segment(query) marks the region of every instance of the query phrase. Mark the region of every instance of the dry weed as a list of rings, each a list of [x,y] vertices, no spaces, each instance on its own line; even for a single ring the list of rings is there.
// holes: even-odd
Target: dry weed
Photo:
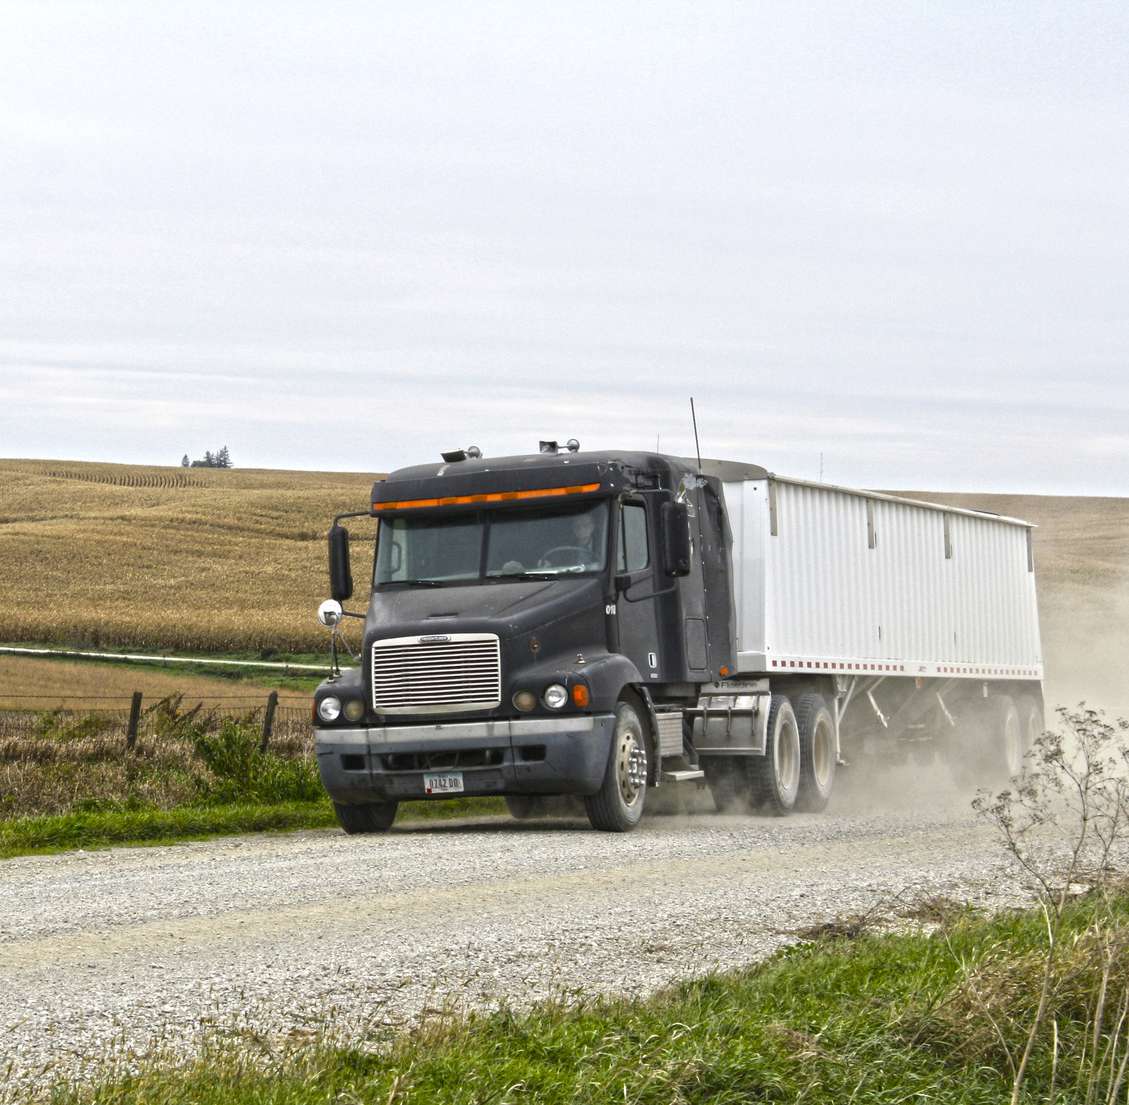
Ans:
[[[143,713],[136,747],[126,749],[128,711],[85,713],[68,711],[0,713],[0,819],[68,812],[119,805],[168,808],[190,801],[197,791],[193,780],[199,768],[190,730],[178,720],[206,716],[199,704],[193,709],[172,698],[164,710],[156,702]],[[277,756],[313,762],[312,731],[307,707],[278,709],[269,746]],[[212,709],[206,715],[212,725],[218,725],[224,716],[244,718],[257,725],[260,712]]]

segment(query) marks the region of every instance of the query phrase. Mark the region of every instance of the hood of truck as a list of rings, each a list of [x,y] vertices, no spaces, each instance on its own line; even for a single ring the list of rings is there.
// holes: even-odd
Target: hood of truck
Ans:
[[[581,610],[598,607],[602,610],[604,599],[604,579],[589,576],[576,579],[524,580],[435,588],[415,587],[374,592],[366,620],[365,642],[392,637],[454,632],[492,632],[504,640],[548,626]]]

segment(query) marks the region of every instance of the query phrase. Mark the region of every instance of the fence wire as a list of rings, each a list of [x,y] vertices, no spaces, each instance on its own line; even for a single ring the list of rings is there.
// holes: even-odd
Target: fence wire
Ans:
[[[130,737],[131,699],[119,696],[81,699],[82,706],[60,706],[60,696],[20,696],[19,708],[0,708],[0,760],[20,759],[26,746],[46,741],[66,743],[96,737],[100,743],[120,743],[122,753],[167,741],[169,712],[162,713],[161,706],[169,698],[142,700],[135,733]],[[281,704],[274,706],[268,726],[263,724],[269,708],[264,697],[209,699],[200,702],[181,700],[175,711],[181,717],[191,712],[208,728],[215,728],[226,719],[244,722],[262,729],[265,746],[280,756],[304,756],[312,753],[313,737],[310,706]],[[4,702],[17,696],[0,696]]]

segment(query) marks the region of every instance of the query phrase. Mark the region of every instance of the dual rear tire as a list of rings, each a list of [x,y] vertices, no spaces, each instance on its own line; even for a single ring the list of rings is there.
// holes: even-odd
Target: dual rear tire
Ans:
[[[782,817],[796,810],[816,812],[826,807],[833,789],[837,755],[834,721],[823,695],[806,691],[794,700],[783,694],[772,694],[767,725],[766,751],[763,756],[709,760],[705,762],[707,781],[719,812],[730,812],[743,808]]]

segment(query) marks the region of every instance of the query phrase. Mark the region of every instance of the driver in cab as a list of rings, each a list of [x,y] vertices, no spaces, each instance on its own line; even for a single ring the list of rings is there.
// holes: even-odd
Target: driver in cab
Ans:
[[[544,569],[554,568],[561,570],[585,571],[598,568],[602,560],[601,552],[597,547],[596,520],[590,511],[575,515],[571,520],[570,531],[567,544],[557,544],[545,551],[539,562],[538,567]]]

